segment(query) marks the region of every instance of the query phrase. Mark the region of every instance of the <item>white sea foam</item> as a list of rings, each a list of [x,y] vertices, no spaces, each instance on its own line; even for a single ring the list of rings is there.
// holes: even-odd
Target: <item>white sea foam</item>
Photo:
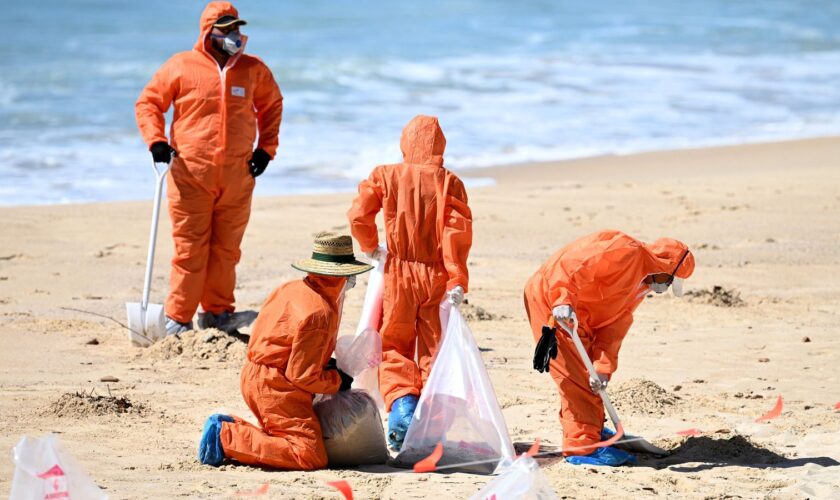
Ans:
[[[465,0],[473,15],[462,22],[452,21],[453,6],[442,0],[429,0],[414,16],[408,4],[364,0],[372,15],[360,18],[349,4],[316,1],[303,3],[251,6],[258,20],[248,25],[249,50],[262,57],[273,70],[285,96],[279,155],[258,182],[257,194],[351,190],[375,165],[399,161],[399,131],[417,113],[438,115],[448,140],[446,165],[455,169],[630,152],[840,134],[840,61],[840,7],[828,1],[813,9],[794,9],[784,2],[763,5],[710,0],[703,7],[653,0],[638,10],[616,3],[608,10],[558,2],[511,4]],[[21,46],[0,63],[0,205],[150,198],[153,184],[148,149],[139,139],[132,107],[141,88],[169,55],[193,46],[196,26],[194,6],[152,0],[120,7],[123,15],[59,2],[33,16],[35,5],[13,5],[7,14],[22,19]],[[144,18],[163,9],[167,13],[154,37],[147,37]],[[55,33],[26,22],[47,15]],[[95,24],[95,29],[63,21],[68,18]],[[400,18],[398,26],[386,20]]]

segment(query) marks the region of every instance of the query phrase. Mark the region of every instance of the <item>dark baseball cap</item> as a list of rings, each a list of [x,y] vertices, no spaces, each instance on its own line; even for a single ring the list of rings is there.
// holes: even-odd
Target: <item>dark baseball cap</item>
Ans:
[[[234,16],[230,15],[224,15],[217,20],[213,25],[213,27],[218,28],[224,28],[229,27],[235,25],[246,25],[247,22]]]

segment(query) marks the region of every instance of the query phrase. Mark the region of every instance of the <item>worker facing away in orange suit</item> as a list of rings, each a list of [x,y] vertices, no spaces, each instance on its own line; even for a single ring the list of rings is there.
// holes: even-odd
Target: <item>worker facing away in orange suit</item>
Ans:
[[[456,175],[442,166],[446,140],[436,117],[419,115],[412,119],[403,130],[401,141],[403,163],[378,166],[359,186],[358,193],[348,214],[352,234],[358,241],[362,250],[372,259],[381,259],[378,234],[375,219],[378,212],[383,210],[387,250],[384,269],[383,316],[381,330],[383,355],[379,370],[379,383],[389,416],[388,441],[393,449],[399,451],[441,337],[439,307],[446,294],[454,304],[460,304],[468,290],[467,258],[472,242],[472,217],[463,183]]]
[[[192,50],[178,53],[163,64],[143,90],[135,105],[137,124],[155,162],[171,162],[167,191],[175,248],[170,277],[170,293],[165,305],[167,334],[179,334],[192,328],[192,319],[200,304],[205,313],[199,316],[199,326],[230,330],[235,328],[234,305],[235,268],[240,259],[240,245],[249,219],[255,178],[262,173],[276,152],[282,112],[282,96],[270,70],[259,58],[244,54],[247,38],[238,31],[246,23],[238,17],[238,11],[228,2],[210,2],[200,18],[200,35]],[[166,135],[164,115],[170,107],[175,107],[168,140]]]
[[[314,394],[330,394],[349,389],[353,379],[338,369],[330,356],[335,347],[344,294],[355,285],[356,275],[369,271],[371,266],[355,260],[351,236],[323,233],[316,236],[312,258],[296,262],[292,267],[308,273],[305,278],[284,284],[270,294],[253,326],[245,365],[241,373],[241,392],[258,423],[254,425],[238,417],[216,414],[207,419],[199,446],[199,460],[204,464],[218,465],[227,458],[246,464],[291,470],[310,470],[326,467],[327,457],[320,424],[313,408]]]
[[[570,463],[597,465],[619,465],[635,460],[632,455],[612,447],[588,448],[610,433],[603,428],[604,408],[598,393],[607,383],[618,366],[618,355],[623,340],[633,322],[633,312],[650,292],[663,293],[672,285],[675,294],[681,294],[681,280],[691,276],[695,266],[694,257],[683,242],[664,237],[651,244],[644,243],[618,231],[607,230],[578,239],[554,254],[528,281],[524,294],[526,310],[537,346],[534,358],[534,368],[541,372],[548,370],[559,390],[561,403],[560,416],[564,438],[564,453]],[[598,381],[591,378],[570,336],[560,327],[555,332],[543,328],[552,318],[567,325],[577,321],[579,335],[599,376]]]

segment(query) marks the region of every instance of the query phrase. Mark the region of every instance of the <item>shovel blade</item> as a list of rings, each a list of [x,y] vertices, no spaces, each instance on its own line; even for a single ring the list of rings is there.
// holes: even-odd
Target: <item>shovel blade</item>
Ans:
[[[661,456],[668,456],[670,452],[654,445],[643,438],[629,434],[625,434],[623,438],[614,444],[615,447],[629,452],[646,453]]]
[[[126,303],[126,307],[128,322],[128,338],[132,345],[140,347],[147,347],[156,341],[166,336],[165,321],[165,313],[161,304],[148,304],[144,318],[141,303]]]

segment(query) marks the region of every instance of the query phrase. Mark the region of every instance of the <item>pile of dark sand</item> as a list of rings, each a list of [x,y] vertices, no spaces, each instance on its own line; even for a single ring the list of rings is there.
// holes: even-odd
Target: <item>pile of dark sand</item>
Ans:
[[[707,304],[719,307],[743,307],[747,303],[740,297],[740,293],[733,289],[726,289],[721,286],[716,285],[710,290],[704,289],[686,291],[685,296],[689,302]]]
[[[147,359],[154,360],[185,359],[202,360],[222,362],[243,363],[246,357],[248,337],[244,335],[229,334],[214,329],[188,331],[178,336],[169,336],[142,351],[139,355]]]
[[[461,304],[460,310],[465,320],[470,321],[488,321],[504,319],[504,316],[491,313],[482,307],[471,303],[467,299]]]
[[[94,389],[89,392],[80,391],[64,393],[45,410],[44,414],[60,417],[86,418],[92,416],[120,415],[125,414],[144,415],[147,409],[143,404],[131,401],[125,396],[97,395]]]
[[[665,447],[669,448],[672,454],[663,460],[665,464],[672,464],[692,462],[715,463],[735,465],[769,465],[783,463],[787,458],[766,447],[755,443],[745,436],[735,435],[727,438],[718,438],[711,436],[688,437],[683,442],[679,439],[669,440]]]

